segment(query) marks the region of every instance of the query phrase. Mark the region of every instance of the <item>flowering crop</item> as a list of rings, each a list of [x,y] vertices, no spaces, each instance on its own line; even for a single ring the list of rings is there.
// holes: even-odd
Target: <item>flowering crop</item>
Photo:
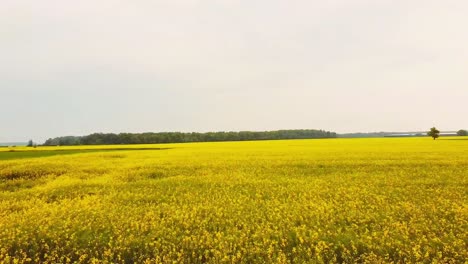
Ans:
[[[377,263],[384,262],[407,263],[464,263],[468,257],[468,140],[417,138],[385,138],[381,139],[339,139],[177,144],[129,146],[40,147],[30,151],[78,151],[62,155],[0,160],[0,262],[11,263],[291,263]],[[95,151],[79,152],[86,149]]]

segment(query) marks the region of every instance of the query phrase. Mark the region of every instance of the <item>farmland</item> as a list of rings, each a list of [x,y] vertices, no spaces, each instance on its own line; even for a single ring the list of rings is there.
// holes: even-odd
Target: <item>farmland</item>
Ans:
[[[426,138],[335,139],[139,145],[16,148],[0,148],[0,261],[26,263],[41,262],[174,263],[248,263],[409,262],[463,263],[468,257],[468,137],[444,137],[436,141]]]

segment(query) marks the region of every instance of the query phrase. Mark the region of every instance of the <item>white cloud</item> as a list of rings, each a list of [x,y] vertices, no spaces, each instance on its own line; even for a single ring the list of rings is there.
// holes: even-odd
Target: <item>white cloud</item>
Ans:
[[[0,122],[12,124],[1,130],[2,137],[14,140],[32,137],[42,138],[66,134],[79,134],[101,131],[198,130],[254,130],[284,128],[320,128],[341,131],[410,130],[425,129],[435,123],[443,129],[456,129],[468,126],[459,116],[468,98],[467,53],[468,36],[466,32],[468,4],[464,1],[373,1],[369,0],[351,1],[338,0],[330,1],[199,1],[195,0],[159,1],[60,1],[5,0],[0,3],[0,92],[2,98]],[[33,120],[34,128],[18,120]]]

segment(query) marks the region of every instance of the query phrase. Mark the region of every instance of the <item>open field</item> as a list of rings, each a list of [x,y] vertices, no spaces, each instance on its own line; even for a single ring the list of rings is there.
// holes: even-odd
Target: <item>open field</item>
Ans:
[[[0,148],[0,262],[73,262],[224,263],[251,263],[406,262],[464,263],[468,258],[468,137],[444,138],[434,141],[429,138],[337,139],[147,145],[16,148]]]

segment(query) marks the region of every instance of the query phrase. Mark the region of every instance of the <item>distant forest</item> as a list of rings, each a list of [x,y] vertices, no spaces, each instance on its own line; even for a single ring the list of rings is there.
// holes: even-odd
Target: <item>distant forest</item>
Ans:
[[[85,136],[69,136],[53,138],[49,139],[43,144],[47,146],[66,145],[95,145],[118,144],[144,144],[167,143],[202,142],[231,141],[267,140],[292,139],[337,138],[337,133],[321,130],[314,130],[308,129],[306,130],[286,130],[270,131],[254,132],[250,131],[232,132],[220,132],[194,133],[171,132],[147,133],[122,133],[118,134],[108,133],[96,133]]]

